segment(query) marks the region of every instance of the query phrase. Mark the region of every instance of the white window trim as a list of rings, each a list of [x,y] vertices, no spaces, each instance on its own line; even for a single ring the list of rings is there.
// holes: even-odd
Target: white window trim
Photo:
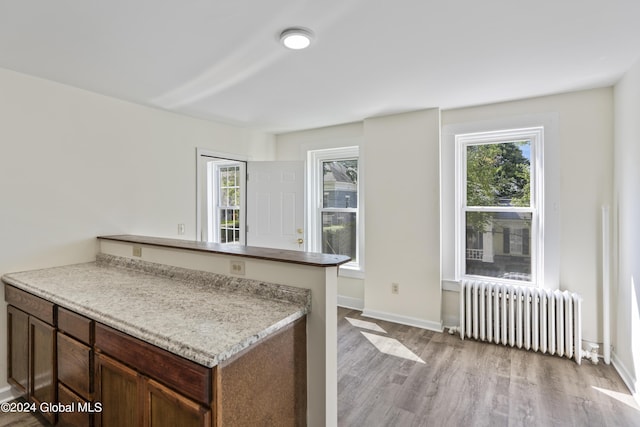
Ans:
[[[531,158],[532,162],[531,179],[532,184],[531,206],[527,208],[510,207],[506,208],[493,207],[481,208],[474,208],[474,211],[480,211],[531,212],[532,217],[531,245],[530,250],[532,261],[532,274],[531,281],[522,281],[497,278],[489,278],[492,281],[542,287],[545,282],[544,253],[544,211],[544,126],[459,134],[455,134],[455,271],[455,276],[457,281],[469,276],[465,275],[465,237],[464,216],[466,212],[466,152],[465,147],[469,145],[497,143],[513,140],[526,139],[531,141]]]
[[[221,160],[208,163],[207,175],[207,179],[209,183],[209,188],[214,188],[218,191],[221,187],[220,178],[220,168],[232,166],[239,168],[238,173],[239,182],[237,182],[237,186],[240,190],[241,196],[240,205],[227,207],[227,209],[237,209],[239,212],[239,219],[240,239],[236,242],[228,242],[223,244],[239,244],[244,245],[246,242],[246,162],[231,160]],[[216,194],[215,201],[212,192],[208,190],[207,199],[208,212],[212,212],[212,215],[207,215],[208,220],[207,225],[208,234],[207,238],[214,242],[221,243],[221,209],[226,209],[220,205],[220,194]]]
[[[241,184],[242,191],[246,192],[246,164],[249,160],[246,156],[210,150],[208,149],[197,147],[196,154],[196,240],[203,241],[208,241],[211,234],[213,233],[210,218],[208,220],[208,214],[216,203],[212,200],[212,196],[208,190],[211,184],[212,177],[208,163],[212,158],[221,160],[225,159],[230,161],[243,162],[245,165],[245,171],[242,176],[244,178]],[[246,194],[242,195],[241,216],[241,230],[246,223]],[[242,245],[246,240],[246,232],[240,234]]]
[[[323,199],[321,166],[324,161],[358,158],[358,195],[357,222],[357,256],[358,262],[350,262],[341,266],[339,270],[340,276],[360,279],[364,278],[364,205],[362,175],[363,165],[358,146],[311,150],[307,150],[307,222],[306,227],[309,232],[307,238],[307,250],[314,252],[321,252],[322,240],[321,208]]]

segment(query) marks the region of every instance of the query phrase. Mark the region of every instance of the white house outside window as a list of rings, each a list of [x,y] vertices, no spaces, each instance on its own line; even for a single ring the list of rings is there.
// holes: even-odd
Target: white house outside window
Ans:
[[[536,284],[541,272],[543,242],[542,229],[542,151],[543,128],[539,127],[513,130],[456,135],[456,198],[458,208],[456,212],[456,262],[458,277],[470,276],[488,278],[499,281],[516,281],[520,283]]]
[[[346,270],[362,272],[362,260],[360,228],[360,213],[361,209],[359,171],[359,147],[348,147],[335,149],[315,150],[309,152],[308,162],[309,204],[308,208],[309,218],[309,251],[351,256],[352,261],[341,268],[341,275]]]

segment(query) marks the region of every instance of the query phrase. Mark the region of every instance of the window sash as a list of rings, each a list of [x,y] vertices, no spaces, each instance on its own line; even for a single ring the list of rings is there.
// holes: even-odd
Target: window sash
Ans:
[[[360,196],[362,192],[362,181],[360,177],[362,170],[362,161],[359,156],[359,146],[330,149],[308,150],[308,180],[307,184],[309,197],[308,202],[307,228],[309,229],[307,250],[321,252],[323,247],[323,224],[322,219],[324,213],[356,213],[355,247],[356,255],[349,263],[342,265],[340,271],[350,270],[357,272],[363,272],[363,252],[361,232],[361,213],[364,206]],[[323,164],[327,162],[335,162],[356,160],[358,164],[357,192],[358,196],[357,207],[342,208],[334,207],[324,207],[324,187]]]
[[[541,285],[543,268],[542,263],[542,244],[543,240],[541,223],[543,178],[542,167],[542,136],[543,128],[535,128],[457,135],[455,151],[456,159],[456,202],[458,206],[456,213],[456,274],[457,280],[469,276],[477,277],[477,275],[468,274],[466,269],[467,251],[467,227],[466,220],[468,212],[531,214],[531,231],[527,230],[530,242],[524,243],[524,235],[521,244],[521,256],[531,256],[531,273],[529,281],[505,279],[487,276],[491,280],[530,285]],[[530,195],[529,206],[467,206],[467,149],[468,145],[507,143],[519,140],[530,140]]]

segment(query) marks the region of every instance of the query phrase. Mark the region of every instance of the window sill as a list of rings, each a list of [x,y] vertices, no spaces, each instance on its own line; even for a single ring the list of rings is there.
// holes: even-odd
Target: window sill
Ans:
[[[353,278],[356,279],[364,279],[365,277],[364,271],[357,267],[344,266],[340,266],[339,268],[339,272],[338,273],[339,277]]]

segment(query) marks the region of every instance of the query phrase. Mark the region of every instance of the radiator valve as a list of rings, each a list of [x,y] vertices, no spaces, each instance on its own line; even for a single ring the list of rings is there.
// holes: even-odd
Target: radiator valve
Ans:
[[[586,343],[586,350],[582,350],[582,358],[588,358],[593,364],[597,364],[598,362],[598,355],[599,345],[594,343]]]

